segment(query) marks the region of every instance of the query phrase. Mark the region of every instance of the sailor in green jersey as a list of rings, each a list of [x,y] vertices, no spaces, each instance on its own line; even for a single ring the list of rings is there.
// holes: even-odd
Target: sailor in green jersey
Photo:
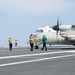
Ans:
[[[42,38],[43,46],[41,50],[43,50],[45,47],[45,50],[47,50],[46,43],[47,39],[45,35],[44,34]]]

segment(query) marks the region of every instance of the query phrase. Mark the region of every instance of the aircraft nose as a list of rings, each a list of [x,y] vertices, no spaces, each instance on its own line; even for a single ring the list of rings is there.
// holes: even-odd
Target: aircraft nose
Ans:
[[[56,25],[52,27],[54,30],[58,31],[59,29],[60,28]]]
[[[33,37],[34,38],[38,37],[37,36],[37,34],[34,33],[30,35]]]

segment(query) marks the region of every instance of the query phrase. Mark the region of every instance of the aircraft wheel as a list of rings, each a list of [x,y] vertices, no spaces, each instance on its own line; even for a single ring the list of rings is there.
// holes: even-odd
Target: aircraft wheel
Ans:
[[[35,47],[35,49],[38,49],[39,48],[36,44]]]
[[[50,45],[51,47],[51,44]]]
[[[72,45],[75,46],[75,44]]]

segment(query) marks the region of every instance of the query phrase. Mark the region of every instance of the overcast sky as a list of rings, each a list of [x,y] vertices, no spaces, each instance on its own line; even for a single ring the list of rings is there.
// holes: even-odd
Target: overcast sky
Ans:
[[[56,24],[57,19],[58,15],[61,20],[61,23],[64,24],[75,24],[75,0],[0,0],[0,46],[8,46],[8,37],[11,36],[13,40],[13,44],[14,44],[14,40],[16,39],[18,40],[18,44],[22,46],[26,45],[27,40],[28,42],[29,36],[30,34],[34,32],[37,28],[47,26],[52,26]]]

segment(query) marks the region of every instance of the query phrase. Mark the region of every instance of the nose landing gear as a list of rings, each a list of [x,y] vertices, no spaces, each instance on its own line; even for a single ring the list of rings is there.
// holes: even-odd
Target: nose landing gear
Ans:
[[[36,44],[34,47],[35,49],[39,49],[39,48]]]

